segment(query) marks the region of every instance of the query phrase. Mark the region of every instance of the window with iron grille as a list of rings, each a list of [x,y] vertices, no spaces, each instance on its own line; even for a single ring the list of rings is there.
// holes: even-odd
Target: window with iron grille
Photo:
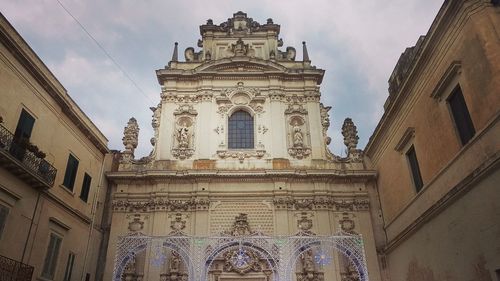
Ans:
[[[228,124],[228,149],[250,149],[254,148],[254,121],[252,116],[246,111],[241,110],[235,112],[229,117]]]

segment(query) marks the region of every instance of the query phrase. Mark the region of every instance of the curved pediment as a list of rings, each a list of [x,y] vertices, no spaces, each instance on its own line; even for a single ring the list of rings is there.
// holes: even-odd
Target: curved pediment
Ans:
[[[246,57],[241,58],[226,58],[205,63],[194,69],[195,73],[212,72],[210,73],[217,72],[259,72],[287,72],[287,68],[281,65],[274,62],[262,60],[254,58]]]

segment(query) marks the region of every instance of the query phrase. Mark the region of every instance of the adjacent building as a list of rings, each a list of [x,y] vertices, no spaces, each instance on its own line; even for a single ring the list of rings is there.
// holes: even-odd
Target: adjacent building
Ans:
[[[106,138],[68,95],[65,89],[5,18],[0,14],[0,224],[0,259],[2,280],[95,280],[97,257],[103,234],[100,224],[106,193],[106,181],[102,174],[111,164]]]
[[[500,132],[500,8],[497,1],[477,1],[445,1],[427,34],[419,39],[414,47],[406,49],[399,60],[389,80],[389,95],[384,107],[385,111],[365,150],[373,168],[378,171],[377,186],[384,222],[385,243],[379,250],[383,258],[382,266],[387,280],[464,280],[500,280],[500,174],[499,170]]]

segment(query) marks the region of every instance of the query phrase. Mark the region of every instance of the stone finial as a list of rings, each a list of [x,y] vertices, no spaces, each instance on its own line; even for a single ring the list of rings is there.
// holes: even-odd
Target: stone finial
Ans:
[[[347,147],[348,148],[348,152],[351,152],[357,148],[358,140],[359,138],[357,134],[357,129],[353,122],[351,118],[346,118],[344,121],[342,128],[342,134],[344,137],[344,143]]]
[[[129,162],[134,159],[134,151],[138,144],[138,138],[139,128],[136,119],[132,117],[129,120],[126,127],[124,129],[124,136],[122,139],[125,149],[122,153],[122,160],[125,162]]]
[[[303,62],[310,62],[310,61],[306,45],[306,42],[304,41],[302,42],[303,46]]]
[[[171,61],[176,62],[178,62],[178,42],[175,42],[174,49]]]
[[[358,140],[359,138],[357,134],[357,129],[353,122],[352,122],[351,118],[346,118],[342,127],[342,134],[344,137],[344,143],[347,147],[347,155],[351,162],[361,162],[363,158],[363,151],[357,148]]]

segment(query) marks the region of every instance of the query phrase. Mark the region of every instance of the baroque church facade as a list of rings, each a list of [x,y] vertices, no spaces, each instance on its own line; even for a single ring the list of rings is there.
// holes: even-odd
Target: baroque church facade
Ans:
[[[152,109],[153,149],[148,157],[134,160],[134,150],[137,145],[139,129],[136,119],[131,118],[124,130],[124,147],[118,167],[106,175],[113,190],[110,232],[104,280],[112,280],[117,244],[122,236],[152,236],[183,235],[203,237],[267,235],[272,237],[302,235],[330,236],[338,233],[362,235],[370,280],[380,280],[380,276],[373,229],[381,219],[369,211],[377,203],[374,186],[376,173],[364,164],[362,151],[357,148],[357,128],[349,117],[344,121],[342,132],[348,153],[346,157],[335,156],[328,148],[331,139],[328,135],[330,106],[321,104],[320,86],[325,72],[312,65],[303,41],[303,60],[297,59],[295,47],[284,47],[283,40],[279,37],[280,27],[269,18],[265,24],[260,24],[242,12],[237,12],[225,22],[217,25],[211,20],[200,26],[201,39],[197,43],[198,50],[192,47],[184,49],[185,61],[180,61],[176,42],[172,59],[165,68],[156,71],[161,90],[161,101]],[[164,264],[158,267],[151,266],[155,253],[145,250],[134,255],[121,270],[123,280],[188,280],[188,268],[177,252],[167,249],[162,252]],[[215,254],[208,269],[208,280],[274,280],[270,268],[257,253],[249,250],[243,264],[237,262],[236,250],[229,249]],[[293,280],[360,280],[353,263],[337,251],[325,254],[334,257],[328,264],[321,265],[310,262],[319,255],[319,249],[311,249],[299,255],[294,266]]]

